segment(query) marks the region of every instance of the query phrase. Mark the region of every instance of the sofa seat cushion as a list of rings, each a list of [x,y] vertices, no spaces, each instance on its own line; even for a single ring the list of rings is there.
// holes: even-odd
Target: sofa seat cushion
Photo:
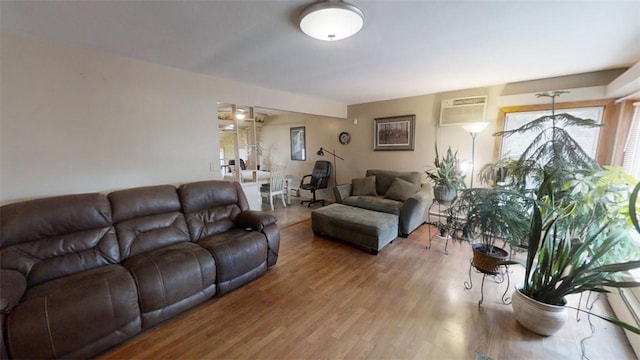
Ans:
[[[226,293],[242,285],[251,281],[267,271],[267,260],[268,246],[266,236],[259,232],[236,228],[221,234],[212,235],[199,241],[198,244],[210,251],[216,261],[217,274],[218,296]]]
[[[387,199],[382,196],[350,196],[343,200],[343,204],[346,205],[365,209],[387,213],[396,215],[400,215],[400,209],[404,203],[391,199]]]
[[[142,328],[148,328],[214,296],[216,288],[215,284],[216,266],[212,257],[205,249],[193,243],[183,242],[140,254],[126,260],[122,263],[132,274],[138,285],[139,299],[142,317]]]
[[[134,280],[124,267],[117,265],[107,265],[90,270],[73,274],[43,283],[27,290],[21,302],[14,309],[8,317],[7,330],[8,346],[11,358],[53,358],[58,357],[81,358],[92,356],[130,338],[141,331],[140,313],[136,288]]]

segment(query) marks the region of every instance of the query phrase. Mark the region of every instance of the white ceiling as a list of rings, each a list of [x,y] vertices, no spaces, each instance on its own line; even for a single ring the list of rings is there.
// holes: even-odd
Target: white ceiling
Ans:
[[[332,43],[308,38],[297,27],[297,15],[312,0],[194,1],[0,1],[0,25],[2,30],[70,46],[83,47],[275,89],[314,96],[350,104],[587,72],[631,66],[640,60],[640,1],[520,1],[432,1],[350,0],[365,12],[364,29],[352,38]]]

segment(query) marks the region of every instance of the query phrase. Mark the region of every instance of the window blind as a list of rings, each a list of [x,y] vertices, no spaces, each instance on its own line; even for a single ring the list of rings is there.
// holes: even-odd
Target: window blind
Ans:
[[[637,179],[640,179],[640,102],[633,104],[634,108],[634,114],[630,130],[626,141],[623,159],[623,166],[624,171],[632,175]]]

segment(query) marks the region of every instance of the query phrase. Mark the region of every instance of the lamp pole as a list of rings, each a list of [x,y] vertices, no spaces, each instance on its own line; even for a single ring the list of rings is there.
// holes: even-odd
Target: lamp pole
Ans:
[[[474,175],[475,167],[475,146],[476,138],[477,134],[484,130],[488,124],[488,122],[478,122],[474,123],[467,124],[462,126],[464,130],[466,130],[471,135],[472,139],[472,159],[471,174],[470,187],[473,188]]]
[[[337,171],[336,158],[337,158],[344,161],[344,158],[341,157],[335,154],[335,148],[333,152],[332,152],[322,147],[317,151],[317,155],[321,156],[325,156],[324,155],[325,150],[328,153],[333,156],[333,163],[335,171],[334,174],[334,182],[337,187]]]
[[[473,132],[471,133],[470,133],[472,137],[472,161],[471,172],[470,187],[473,188],[474,174],[475,174],[474,170],[475,162],[475,146],[477,133]]]

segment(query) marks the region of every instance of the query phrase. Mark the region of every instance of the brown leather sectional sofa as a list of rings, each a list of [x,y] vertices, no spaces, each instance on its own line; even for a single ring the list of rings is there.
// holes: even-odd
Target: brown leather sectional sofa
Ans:
[[[136,188],[112,192],[106,196],[98,193],[59,196],[9,204],[0,208],[0,318],[2,329],[2,358],[89,358],[147,329],[215,296],[220,296],[255,279],[277,262],[280,235],[274,215],[249,210],[247,199],[238,183],[219,181],[205,181],[174,186],[166,185]]]

